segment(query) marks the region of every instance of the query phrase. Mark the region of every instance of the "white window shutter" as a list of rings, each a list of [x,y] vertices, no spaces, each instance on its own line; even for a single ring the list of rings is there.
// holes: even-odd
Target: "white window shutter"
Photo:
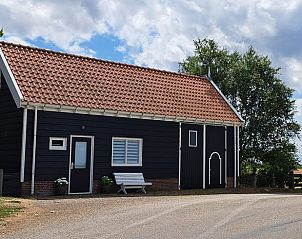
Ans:
[[[113,163],[116,164],[125,164],[126,162],[126,141],[121,139],[114,139],[113,142]]]

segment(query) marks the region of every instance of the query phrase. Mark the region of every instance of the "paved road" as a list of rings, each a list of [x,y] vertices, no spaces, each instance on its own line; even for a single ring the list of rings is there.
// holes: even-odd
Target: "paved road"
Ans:
[[[70,238],[189,238],[296,238],[302,239],[302,195],[242,194],[234,195],[216,195],[153,197],[123,197],[78,199],[46,200],[34,202],[45,212],[35,216],[33,220],[24,221],[24,225],[13,233],[5,233],[2,238],[41,238],[45,239]]]

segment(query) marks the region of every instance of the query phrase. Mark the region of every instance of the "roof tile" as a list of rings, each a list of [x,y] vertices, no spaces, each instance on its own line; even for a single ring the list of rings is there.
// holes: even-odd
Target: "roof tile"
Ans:
[[[24,102],[62,105],[98,109],[103,109],[129,112],[155,114],[192,118],[203,120],[212,120],[236,122],[240,122],[239,118],[206,77],[198,77],[159,70],[106,61],[86,57],[67,54],[29,47],[10,43],[0,42],[0,46],[24,97]]]

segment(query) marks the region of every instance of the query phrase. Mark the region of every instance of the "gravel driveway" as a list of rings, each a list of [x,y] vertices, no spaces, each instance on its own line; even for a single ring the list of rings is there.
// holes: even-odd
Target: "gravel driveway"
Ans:
[[[211,195],[144,197],[85,198],[54,200],[38,200],[33,202],[35,210],[31,211],[13,231],[6,231],[1,238],[41,238],[45,239],[68,238],[298,238],[302,238],[302,195],[244,194],[228,195]]]

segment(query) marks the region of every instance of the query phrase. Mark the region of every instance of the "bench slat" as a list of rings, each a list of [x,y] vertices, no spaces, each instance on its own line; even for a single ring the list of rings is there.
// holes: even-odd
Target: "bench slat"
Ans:
[[[113,173],[114,176],[143,176],[143,174],[141,173]]]
[[[133,185],[141,186],[145,186],[152,185],[152,183],[144,183],[137,185],[139,184],[133,183],[120,183],[123,184],[125,186],[135,186]]]

